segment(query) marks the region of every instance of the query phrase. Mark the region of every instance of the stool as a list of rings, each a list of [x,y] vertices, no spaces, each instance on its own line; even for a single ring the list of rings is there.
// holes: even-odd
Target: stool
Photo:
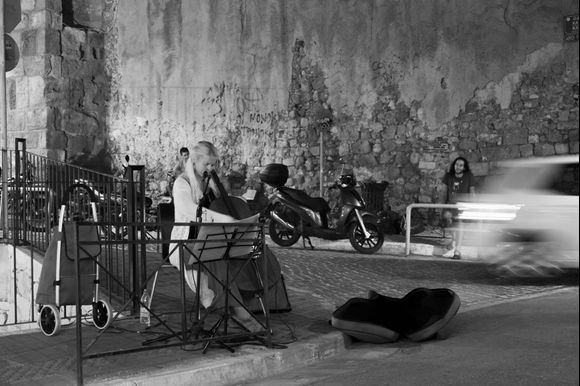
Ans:
[[[150,306],[153,301],[153,297],[155,292],[156,285],[159,273],[162,269],[169,269],[167,268],[177,269],[177,268],[170,264],[162,264],[157,270],[155,273],[151,290],[149,305]]]

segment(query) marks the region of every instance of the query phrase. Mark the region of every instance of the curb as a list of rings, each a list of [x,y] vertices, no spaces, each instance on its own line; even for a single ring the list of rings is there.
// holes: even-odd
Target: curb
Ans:
[[[129,375],[112,379],[90,381],[86,384],[108,386],[128,386],[165,385],[187,385],[198,384],[202,378],[204,384],[219,385],[227,385],[272,376],[300,365],[311,364],[335,355],[346,349],[345,338],[341,332],[335,331],[299,343],[293,343],[285,349],[272,350],[265,347],[248,347],[242,346],[238,352],[238,357],[214,361],[196,361],[189,363],[181,363],[173,368],[165,370],[151,371],[137,375]]]
[[[293,343],[285,349],[272,350],[265,347],[254,347],[250,348],[242,346],[238,352],[240,356],[233,358],[225,358],[219,361],[213,361],[209,360],[200,362],[184,363],[167,370],[152,371],[138,376],[131,376],[87,383],[92,385],[113,386],[186,385],[198,384],[202,378],[204,384],[219,385],[231,385],[274,376],[296,367],[315,363],[341,353],[351,344],[351,338],[339,331],[335,331],[318,336],[301,343]],[[546,293],[518,296],[512,299],[496,301],[469,307],[460,307],[458,315],[501,304],[535,298],[562,292],[569,289],[558,289]]]
[[[447,251],[444,247],[423,243],[411,243],[409,256],[405,255],[406,246],[404,242],[389,241],[385,240],[381,250],[374,254],[370,255],[359,254],[362,256],[375,257],[381,257],[381,255],[387,255],[400,257],[404,258],[412,255],[439,258],[448,260],[441,255]],[[344,252],[356,252],[348,240],[336,240],[330,241],[313,237],[311,239],[312,245],[315,249],[324,250],[332,250]],[[461,248],[462,256],[462,260],[479,260],[479,253],[477,247],[469,246],[464,246]],[[309,245],[304,248],[301,240],[292,246],[283,248],[310,249]],[[267,244],[271,247],[280,247],[273,242],[267,237]]]

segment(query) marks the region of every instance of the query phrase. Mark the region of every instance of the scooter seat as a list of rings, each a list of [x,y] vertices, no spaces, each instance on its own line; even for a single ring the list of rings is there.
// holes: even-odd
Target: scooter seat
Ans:
[[[327,202],[323,198],[319,197],[312,197],[308,195],[308,194],[301,190],[285,187],[278,187],[279,191],[288,196],[292,200],[297,202],[315,211],[320,212],[327,212],[331,210]]]

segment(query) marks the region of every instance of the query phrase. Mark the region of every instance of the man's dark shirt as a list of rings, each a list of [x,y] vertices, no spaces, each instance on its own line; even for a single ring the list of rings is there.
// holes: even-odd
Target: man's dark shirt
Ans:
[[[469,189],[474,186],[473,179],[473,175],[470,173],[463,173],[462,177],[456,177],[455,174],[451,174],[447,173],[443,178],[443,182],[447,187],[447,192],[446,203],[453,204],[457,203],[459,196],[470,193]]]

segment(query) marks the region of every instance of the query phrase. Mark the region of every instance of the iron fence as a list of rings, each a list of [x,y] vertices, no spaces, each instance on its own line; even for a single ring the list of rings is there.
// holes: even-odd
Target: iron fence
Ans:
[[[159,238],[159,233],[145,223],[157,223],[151,200],[145,196],[144,166],[129,165],[122,176],[116,176],[53,160],[27,151],[25,139],[16,138],[14,150],[4,150],[0,167],[1,184],[0,201],[0,222],[1,236],[0,243],[13,247],[10,260],[6,255],[0,259],[0,279],[6,284],[0,294],[0,315],[3,311],[1,305],[11,304],[3,324],[15,324],[33,322],[35,318],[34,301],[37,272],[59,221],[59,216],[63,216],[63,221],[93,221],[99,223],[99,235],[106,245],[102,253],[103,264],[122,279],[121,284],[103,278],[100,284],[106,293],[122,301],[128,295],[124,289],[136,286],[136,257],[145,255],[145,248],[140,248],[134,243],[126,243],[126,240],[137,240],[141,238]],[[26,251],[25,256],[17,258],[17,249]],[[29,279],[25,285],[22,279],[23,271]],[[29,304],[29,310],[23,310],[23,304]]]

